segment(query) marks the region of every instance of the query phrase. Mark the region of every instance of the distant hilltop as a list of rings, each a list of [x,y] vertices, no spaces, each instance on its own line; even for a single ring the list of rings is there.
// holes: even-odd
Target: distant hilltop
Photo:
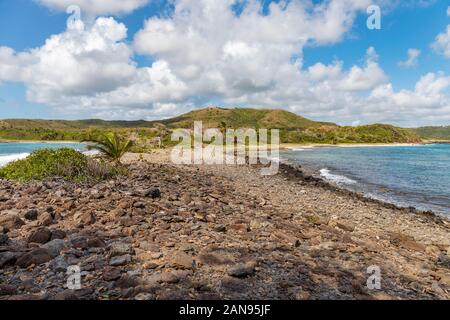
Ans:
[[[94,119],[70,121],[66,120],[41,120],[9,119],[0,121],[0,139],[7,140],[80,140],[92,131],[118,130],[126,133],[136,131],[142,135],[149,131],[153,137],[159,131],[164,131],[165,135],[172,130],[178,128],[192,128],[194,121],[202,121],[205,128],[252,128],[281,129],[281,139],[283,143],[322,143],[326,144],[355,143],[415,143],[422,142],[422,138],[430,139],[430,136],[421,136],[422,130],[416,129],[406,129],[384,124],[379,124],[351,127],[353,126],[340,126],[334,123],[313,121],[284,110],[270,109],[232,108],[210,107],[204,109],[196,110],[174,118],[157,121],[107,121]]]

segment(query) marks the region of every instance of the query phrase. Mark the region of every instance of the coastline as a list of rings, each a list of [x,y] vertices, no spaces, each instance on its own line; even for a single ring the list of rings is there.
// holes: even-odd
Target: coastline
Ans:
[[[55,180],[45,182],[22,184],[0,180],[0,228],[9,227],[7,233],[3,229],[0,245],[1,289],[0,300],[33,299],[110,299],[114,300],[217,299],[237,300],[268,299],[299,300],[316,299],[450,299],[450,277],[447,270],[450,265],[450,223],[439,217],[397,208],[339,189],[296,168],[281,163],[279,175],[264,177],[260,175],[260,166],[203,166],[173,165],[166,149],[149,154],[127,154],[123,160],[129,168],[129,175],[93,185],[78,185]],[[66,279],[64,265],[80,265],[85,274],[82,291],[65,290]],[[383,275],[383,290],[367,289],[367,268],[371,266],[379,266]]]
[[[421,210],[413,206],[400,206],[394,203],[372,197],[362,192],[359,192],[325,179],[321,176],[319,171],[304,165],[305,164],[296,164],[289,161],[281,161],[281,165],[282,163],[288,171],[293,171],[292,175],[300,175],[304,179],[311,181],[315,180],[316,182],[333,191],[349,195],[356,198],[375,203],[387,208],[392,208],[396,210],[405,211],[414,214],[430,216],[434,216],[439,219],[443,219],[450,222],[450,215],[442,213],[435,212],[432,210]]]
[[[367,147],[401,147],[420,146],[430,144],[434,144],[434,142],[424,143],[426,142],[422,143],[380,143],[366,144],[368,143],[358,144],[335,144],[337,145],[329,144],[281,144],[280,149],[283,150],[308,149],[319,148],[344,148]]]

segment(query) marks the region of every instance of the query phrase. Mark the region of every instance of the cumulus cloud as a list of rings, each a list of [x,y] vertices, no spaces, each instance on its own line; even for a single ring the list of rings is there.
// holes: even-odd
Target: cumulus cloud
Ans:
[[[34,1],[51,9],[59,11],[66,11],[67,8],[74,5],[80,7],[82,14],[86,14],[90,17],[93,17],[107,15],[126,14],[130,13],[138,8],[148,4],[150,0],[34,0]]]
[[[403,61],[401,61],[397,64],[401,67],[405,68],[409,68],[417,66],[418,62],[418,59],[421,53],[421,51],[417,49],[412,48],[408,50],[408,56],[407,60]]]
[[[442,33],[437,36],[435,41],[432,45],[433,49],[438,53],[443,55],[447,58],[450,58],[450,25],[448,25],[446,31]]]
[[[366,0],[325,1],[320,3],[301,1],[282,1],[270,4],[268,12],[263,14],[260,1],[248,0],[242,12],[237,15],[230,7],[236,0],[176,0],[170,17],[151,17],[135,36],[132,46],[127,43],[127,27],[113,18],[99,18],[86,25],[79,21],[60,34],[52,36],[40,47],[18,53],[9,48],[0,47],[0,81],[15,81],[25,83],[28,100],[53,107],[59,111],[105,118],[137,119],[142,118],[151,119],[172,116],[212,102],[220,101],[229,106],[284,108],[312,118],[348,124],[382,121],[408,124],[418,120],[411,117],[398,118],[408,110],[407,103],[411,102],[410,115],[431,110],[434,115],[449,113],[449,100],[445,93],[448,88],[448,78],[440,74],[430,74],[419,80],[415,89],[410,91],[395,91],[387,76],[380,66],[375,48],[369,47],[362,62],[344,69],[344,62],[337,59],[330,64],[318,63],[308,67],[303,65],[303,51],[305,47],[327,45],[342,41],[350,30],[358,13],[363,12],[372,1]],[[153,62],[149,67],[138,67],[133,58],[135,53],[149,56]],[[94,7],[92,13],[123,12],[120,6],[114,7],[114,1],[107,7]],[[147,1],[129,1],[135,7]],[[44,0],[50,3],[64,3],[64,1]],[[80,6],[89,3],[79,0]],[[427,118],[421,114],[420,121]]]
[[[150,68],[138,68],[132,58],[133,52],[129,46],[123,42],[127,34],[126,26],[110,18],[98,18],[92,26],[86,28],[83,23],[74,26],[63,33],[50,37],[42,47],[18,53],[9,48],[0,47],[0,81],[13,81],[25,83],[27,88],[27,97],[30,101],[48,105],[67,112],[98,111],[125,108],[138,108],[151,107],[152,102],[164,103],[166,99],[172,101],[182,98],[185,85],[175,78],[164,61],[158,61]]]

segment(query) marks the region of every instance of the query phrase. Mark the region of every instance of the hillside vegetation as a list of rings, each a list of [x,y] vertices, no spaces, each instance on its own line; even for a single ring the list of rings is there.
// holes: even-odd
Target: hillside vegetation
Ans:
[[[255,109],[235,109],[213,108],[208,108],[190,112],[181,116],[159,122],[171,128],[192,128],[194,121],[202,121],[205,128],[219,128],[224,124],[229,128],[253,128],[282,129],[287,130],[317,128],[324,125],[336,127],[337,124],[317,122],[310,120],[287,111],[281,110]]]
[[[282,143],[322,143],[326,144],[349,143],[414,143],[422,141],[415,130],[409,129],[404,129],[388,125],[379,124],[354,127],[342,127],[332,123],[316,122],[283,110],[255,109],[243,109],[208,108],[190,112],[175,118],[158,121],[115,121],[91,120],[68,121],[56,120],[6,120],[0,121],[0,139],[9,140],[42,140],[49,141],[66,140],[77,141],[86,140],[110,131],[133,137],[136,140],[142,142],[136,144],[135,148],[160,136],[163,145],[170,145],[170,131],[177,128],[193,128],[194,121],[202,121],[204,128],[255,128],[280,129]]]
[[[424,127],[415,129],[416,133],[422,138],[428,140],[445,140],[450,141],[450,126],[442,126],[440,127]]]

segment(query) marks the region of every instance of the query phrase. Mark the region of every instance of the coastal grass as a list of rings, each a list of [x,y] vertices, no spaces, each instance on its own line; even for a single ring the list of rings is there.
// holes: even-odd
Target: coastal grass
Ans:
[[[0,169],[0,178],[21,182],[38,181],[53,178],[60,178],[64,180],[79,183],[84,183],[95,182],[111,178],[121,173],[122,169],[114,167],[106,163],[96,161],[75,150],[68,148],[60,149],[42,149],[34,152],[29,156],[22,160],[15,161]]]

